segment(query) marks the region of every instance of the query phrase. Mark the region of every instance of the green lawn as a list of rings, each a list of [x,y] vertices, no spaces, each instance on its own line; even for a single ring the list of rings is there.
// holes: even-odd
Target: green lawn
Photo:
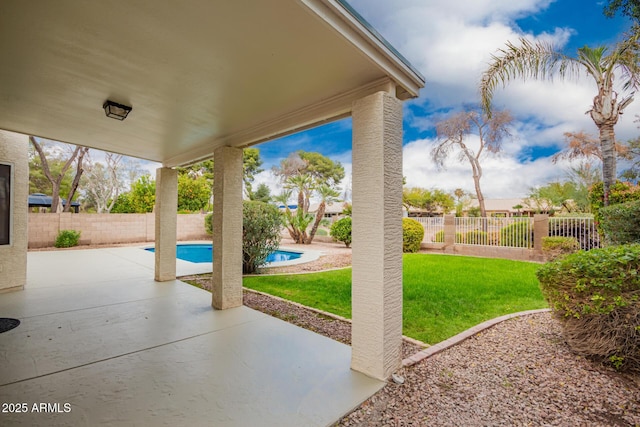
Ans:
[[[424,254],[405,254],[403,273],[404,295],[403,302],[404,334],[430,344],[435,344],[486,320],[509,313],[547,307],[540,292],[535,272],[539,265],[533,263],[496,259]],[[244,277],[244,287],[261,291],[346,317],[351,318],[351,269],[298,275]]]

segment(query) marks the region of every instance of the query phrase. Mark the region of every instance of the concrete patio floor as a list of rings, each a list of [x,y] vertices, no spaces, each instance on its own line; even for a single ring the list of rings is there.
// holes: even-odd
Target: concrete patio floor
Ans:
[[[27,413],[0,413],[0,426],[110,425],[320,426],[329,425],[380,389],[383,383],[350,370],[350,347],[245,307],[221,311],[213,310],[209,293],[176,280],[162,283],[153,282],[153,254],[134,247],[104,249],[34,252],[28,253],[28,282],[25,291],[0,294],[0,317],[19,318],[22,323],[16,329],[0,334],[0,404],[27,403]],[[50,404],[45,412],[34,412],[33,404]],[[182,270],[178,261],[178,274],[191,274]]]

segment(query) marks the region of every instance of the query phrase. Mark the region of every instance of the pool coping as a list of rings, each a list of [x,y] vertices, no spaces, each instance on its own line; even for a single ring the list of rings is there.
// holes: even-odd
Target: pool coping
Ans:
[[[262,268],[266,268],[283,267],[301,264],[317,260],[322,255],[322,251],[296,248],[288,246],[280,246],[279,250],[302,254],[299,258],[293,260],[274,262],[265,264]],[[194,271],[186,274],[200,274],[211,273],[213,269],[213,263],[195,263],[176,258],[176,264],[180,267],[181,272],[193,270]],[[210,244],[213,242],[198,240],[189,240],[187,241],[178,241],[177,245],[200,244]],[[138,246],[141,249],[153,248],[155,245],[152,243]]]

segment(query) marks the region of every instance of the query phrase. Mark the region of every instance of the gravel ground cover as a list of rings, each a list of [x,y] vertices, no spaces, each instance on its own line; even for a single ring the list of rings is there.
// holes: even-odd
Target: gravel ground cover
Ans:
[[[406,380],[402,385],[389,382],[382,390],[337,422],[335,426],[596,426],[640,426],[640,377],[620,374],[571,353],[561,335],[560,326],[548,312],[511,319],[494,326],[438,354],[396,372]],[[247,291],[243,294],[245,305],[319,333],[346,344],[350,344],[351,324],[279,299]],[[350,249],[327,244],[319,245],[326,254],[316,261],[298,266],[270,269],[269,273],[292,273],[318,271],[331,267],[351,265]],[[421,347],[405,340],[403,344],[403,359],[419,351]],[[206,286],[209,279],[203,279]]]

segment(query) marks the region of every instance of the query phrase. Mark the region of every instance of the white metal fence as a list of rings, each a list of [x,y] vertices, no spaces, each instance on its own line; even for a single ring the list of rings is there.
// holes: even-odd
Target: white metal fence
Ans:
[[[430,242],[443,241],[444,235],[444,216],[438,217],[414,217],[410,218],[422,223],[425,233],[423,241]]]
[[[508,217],[488,218],[461,217],[455,218],[456,230],[456,243],[468,245],[497,246],[510,247],[529,248],[533,248],[533,219],[526,217],[520,218]]]
[[[601,247],[600,237],[593,218],[569,217],[551,217],[549,220],[549,236],[573,237],[578,240],[581,249],[587,250]]]
[[[499,217],[493,218],[455,217],[455,243],[465,245],[495,246],[525,248],[533,249],[534,235],[533,217]],[[592,217],[549,217],[549,236],[573,237],[577,239],[582,249],[587,250],[600,247],[600,238]],[[444,217],[422,217],[413,218],[423,225],[425,232],[424,242],[444,242]]]

